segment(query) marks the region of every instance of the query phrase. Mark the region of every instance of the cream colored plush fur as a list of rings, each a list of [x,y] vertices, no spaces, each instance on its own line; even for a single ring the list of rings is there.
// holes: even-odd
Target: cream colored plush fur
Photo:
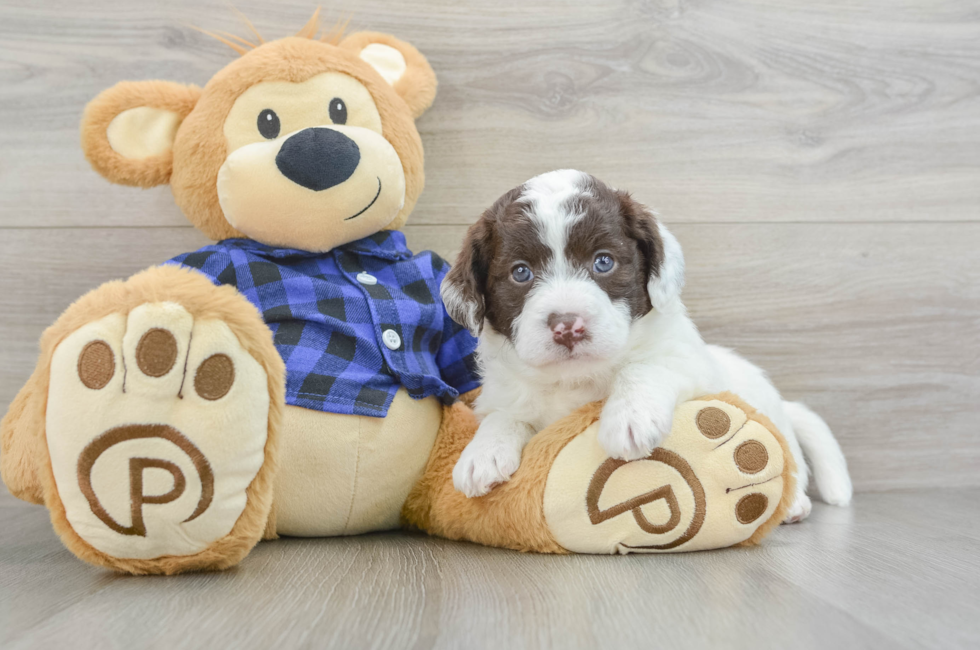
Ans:
[[[40,358],[32,376],[19,393],[0,424],[0,466],[4,481],[14,495],[47,506],[55,529],[68,549],[86,561],[132,573],[175,573],[190,570],[227,568],[237,563],[261,537],[270,515],[284,392],[284,365],[272,342],[271,333],[255,307],[230,287],[216,287],[195,271],[173,267],[155,267],[124,281],[109,282],[87,294],[70,306],[42,336]],[[243,350],[258,363],[267,378],[268,412],[262,466],[248,485],[246,506],[229,533],[196,553],[147,559],[122,558],[102,552],[87,542],[72,526],[58,491],[46,440],[46,418],[52,362],[56,349],[73,333],[88,325],[115,314],[127,315],[142,305],[163,302],[177,302],[197,321],[222,321],[234,334]]]
[[[105,554],[128,559],[153,559],[167,554],[194,555],[229,533],[246,507],[246,490],[264,464],[270,402],[267,376],[261,365],[247,353],[227,324],[218,319],[195,319],[178,303],[144,303],[126,314],[114,313],[77,329],[59,344],[52,359],[46,418],[47,446],[58,493],[71,526],[84,541]],[[164,423],[177,429],[206,458],[215,479],[207,488],[214,491],[207,509],[192,521],[180,523],[194,511],[205,487],[190,457],[171,442],[161,439],[136,439],[114,445],[102,453],[88,477],[100,505],[117,522],[130,522],[131,483],[119,479],[129,477],[130,458],[146,457],[174,463],[187,484],[179,498],[169,503],[143,507],[148,533],[144,536],[120,535],[97,518],[80,488],[79,459],[88,445],[106,431],[135,423]],[[179,360],[163,377],[151,377],[141,373],[134,360],[141,335],[153,328],[164,328],[176,336]],[[77,371],[81,352],[90,341],[103,341],[113,348],[116,370],[107,385],[94,391],[83,384]],[[234,382],[227,394],[218,400],[205,399],[194,390],[194,373],[213,354],[227,355],[233,362]],[[174,487],[175,478],[161,469],[142,470],[143,494],[162,495]]]
[[[286,406],[279,461],[288,469],[279,473],[276,486],[277,530],[280,535],[301,536],[334,536],[393,529],[400,525],[400,512],[406,497],[422,474],[442,419],[442,406],[434,397],[414,401],[402,388],[396,395],[385,418],[324,413],[292,406]]]

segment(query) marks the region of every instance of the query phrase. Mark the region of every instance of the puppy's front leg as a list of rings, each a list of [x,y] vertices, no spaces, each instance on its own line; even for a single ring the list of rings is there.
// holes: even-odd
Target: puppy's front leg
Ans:
[[[614,459],[635,460],[648,456],[670,432],[675,408],[679,396],[688,381],[681,375],[667,368],[636,364],[626,366],[618,374],[611,393],[601,413],[598,438],[605,451]]]
[[[471,498],[485,495],[497,484],[508,481],[519,466],[523,448],[535,432],[529,424],[519,421],[502,411],[496,411],[487,415],[480,425],[476,433],[462,453],[453,471],[453,482],[456,489]]]

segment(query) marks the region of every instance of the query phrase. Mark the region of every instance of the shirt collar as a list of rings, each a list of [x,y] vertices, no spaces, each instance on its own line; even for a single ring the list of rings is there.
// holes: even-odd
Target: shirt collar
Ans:
[[[384,230],[376,233],[360,240],[338,247],[342,250],[389,260],[405,259],[412,256],[408,248],[404,234],[399,231],[388,231]]]
[[[411,253],[408,249],[404,233],[397,231],[380,231],[367,237],[335,248],[331,252],[340,251],[375,257],[388,260],[399,260],[411,257]],[[232,246],[271,259],[288,259],[318,257],[326,254],[295,249],[274,247],[247,238],[233,238],[224,240],[220,243],[227,246]]]

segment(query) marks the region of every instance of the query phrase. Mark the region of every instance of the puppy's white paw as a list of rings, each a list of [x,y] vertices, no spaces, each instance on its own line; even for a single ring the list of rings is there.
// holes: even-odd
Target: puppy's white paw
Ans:
[[[669,408],[652,401],[612,397],[605,405],[600,418],[598,439],[603,448],[611,457],[629,461],[647,457],[662,441],[670,432],[673,421],[673,404]]]
[[[812,508],[812,502],[806,494],[797,495],[789,510],[783,523],[788,524],[798,523],[804,520],[810,515]]]
[[[470,498],[483,496],[498,484],[508,481],[520,464],[522,447],[511,440],[485,436],[481,438],[479,432],[464,450],[453,471],[453,480],[455,488]]]

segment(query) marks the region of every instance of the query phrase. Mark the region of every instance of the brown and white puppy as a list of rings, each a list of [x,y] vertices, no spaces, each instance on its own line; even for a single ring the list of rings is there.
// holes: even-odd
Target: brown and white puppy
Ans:
[[[496,484],[508,480],[519,465],[522,448],[534,433],[587,403],[606,399],[600,422],[599,440],[610,456],[629,460],[647,457],[670,431],[675,407],[679,401],[731,389],[772,419],[787,439],[798,466],[798,492],[789,519],[796,521],[808,515],[811,505],[805,494],[808,472],[800,445],[807,451],[823,499],[844,506],[851,498],[851,484],[842,452],[825,422],[802,404],[785,402],[763,371],[731,351],[704,343],[679,298],[684,280],[684,258],[678,241],[644,206],[586,173],[561,169],[538,176],[505,194],[469,229],[461,254],[442,286],[442,296],[449,314],[480,337],[478,356],[484,378],[483,392],[474,404],[481,426],[454,469],[454,485],[469,497],[484,495]]]

